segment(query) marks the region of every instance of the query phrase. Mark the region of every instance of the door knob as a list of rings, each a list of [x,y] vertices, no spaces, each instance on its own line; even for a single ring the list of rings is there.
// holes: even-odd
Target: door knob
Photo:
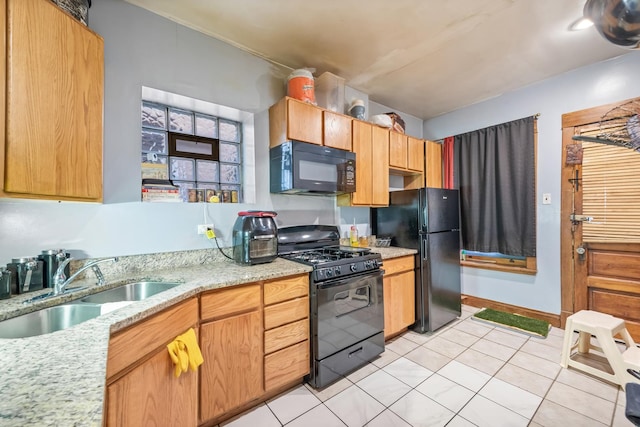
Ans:
[[[586,249],[584,246],[580,246],[576,248],[576,252],[579,256],[579,260],[582,261],[584,261],[586,256]]]

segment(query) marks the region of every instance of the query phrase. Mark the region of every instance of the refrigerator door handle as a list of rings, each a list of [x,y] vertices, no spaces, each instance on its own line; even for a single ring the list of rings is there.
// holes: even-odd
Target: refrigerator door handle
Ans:
[[[422,247],[423,253],[423,260],[427,260],[428,258],[428,254],[427,256],[428,250],[428,238],[424,238],[422,239],[423,245],[423,249]]]

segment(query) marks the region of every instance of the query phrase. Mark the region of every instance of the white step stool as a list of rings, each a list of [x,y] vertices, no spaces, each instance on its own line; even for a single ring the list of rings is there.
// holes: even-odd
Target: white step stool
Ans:
[[[627,369],[640,370],[640,350],[636,345],[626,328],[624,320],[607,314],[589,310],[582,310],[568,317],[566,321],[564,339],[560,365],[565,368],[572,367],[624,387],[627,382],[640,382],[640,380],[628,373]],[[577,355],[588,355],[591,350],[596,350],[605,356],[612,370],[613,374],[582,362],[572,359],[573,351],[577,348]],[[620,352],[614,340],[615,335],[620,335],[627,348],[624,352]],[[596,338],[601,347],[596,346],[591,343],[592,334]],[[572,343],[573,331],[577,331],[579,336],[576,342]]]

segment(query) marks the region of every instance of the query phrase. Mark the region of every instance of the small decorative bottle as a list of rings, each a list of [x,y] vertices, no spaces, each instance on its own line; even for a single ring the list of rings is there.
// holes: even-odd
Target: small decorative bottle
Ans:
[[[358,232],[356,225],[352,225],[350,228],[350,245],[354,247],[358,247],[359,245]]]

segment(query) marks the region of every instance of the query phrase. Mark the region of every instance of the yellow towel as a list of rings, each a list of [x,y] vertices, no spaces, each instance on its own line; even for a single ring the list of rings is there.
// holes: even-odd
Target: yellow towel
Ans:
[[[195,331],[191,327],[187,332],[175,338],[172,342],[167,345],[168,352],[175,366],[174,373],[176,377],[180,376],[182,372],[187,372],[189,367],[193,372],[204,362],[203,357],[196,338]]]

